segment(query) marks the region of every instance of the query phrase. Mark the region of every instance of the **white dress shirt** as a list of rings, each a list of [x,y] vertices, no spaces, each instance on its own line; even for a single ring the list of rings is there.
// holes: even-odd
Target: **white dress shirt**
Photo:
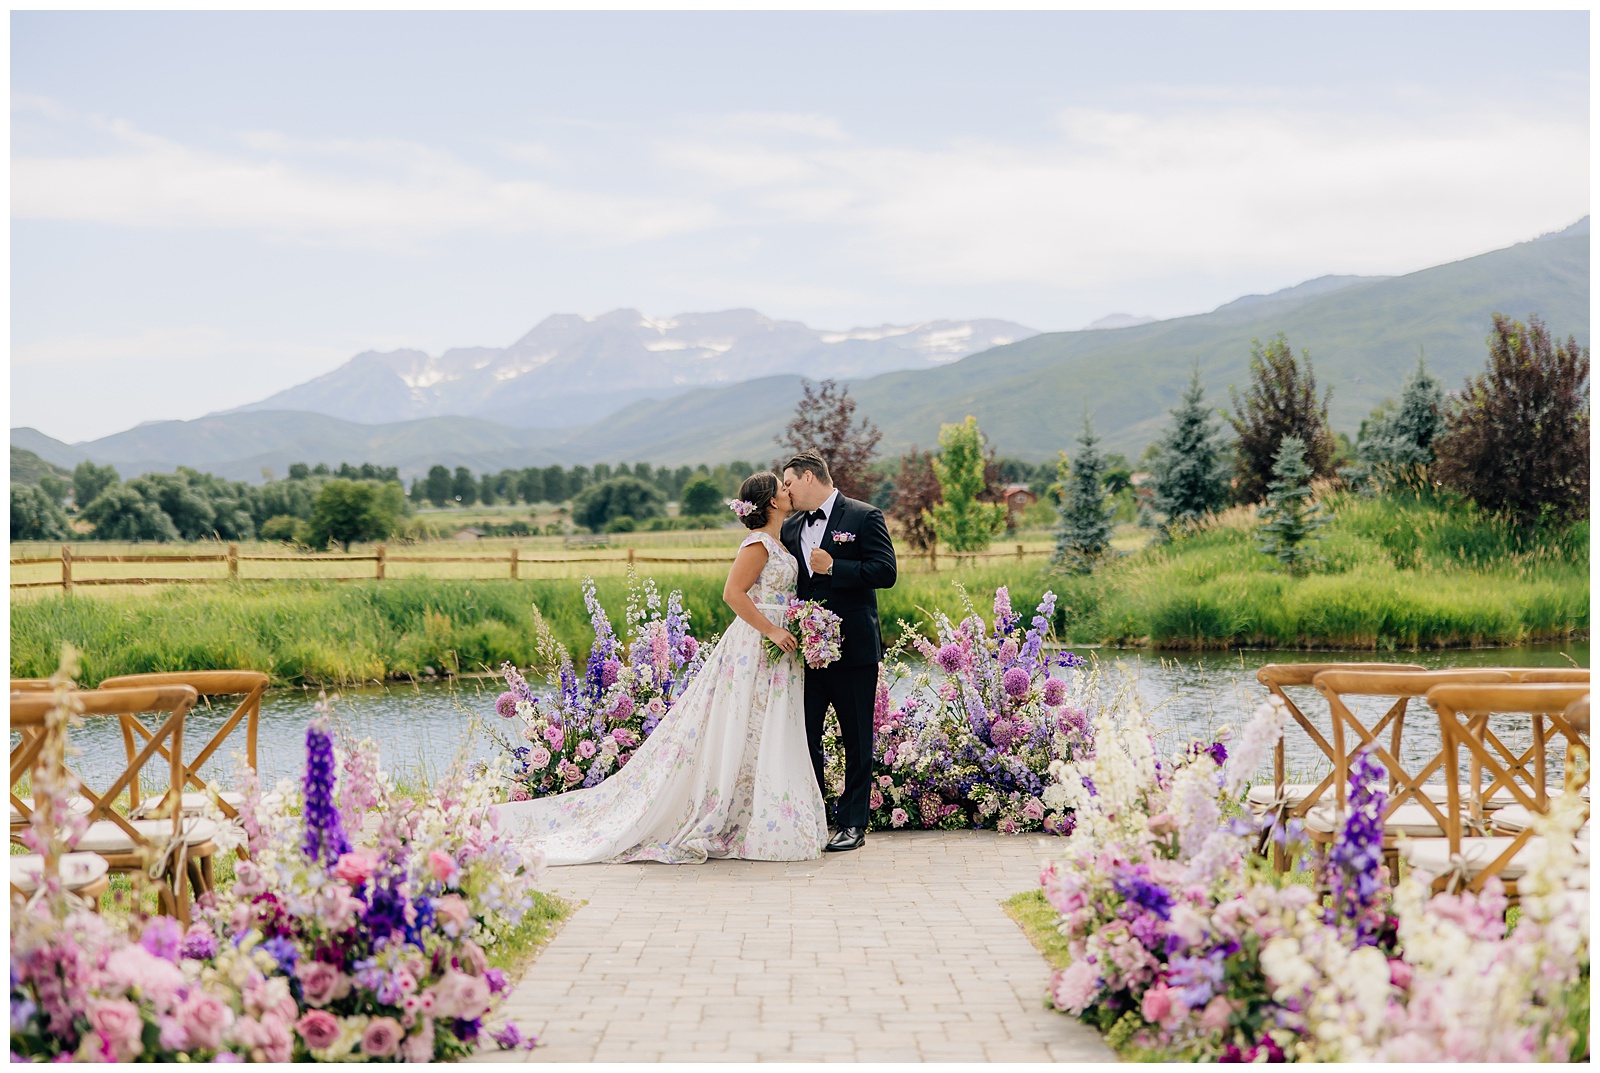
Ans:
[[[821,519],[807,522],[801,530],[800,541],[803,562],[809,576],[815,576],[811,564],[811,552],[820,547],[834,505],[838,497],[838,493],[836,489],[819,508],[825,516]]]

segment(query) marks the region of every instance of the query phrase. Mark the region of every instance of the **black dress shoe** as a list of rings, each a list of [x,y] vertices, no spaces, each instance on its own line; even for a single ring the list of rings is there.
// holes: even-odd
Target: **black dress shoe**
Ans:
[[[840,852],[858,849],[865,843],[865,830],[860,827],[842,827],[828,842],[825,847],[825,851]]]

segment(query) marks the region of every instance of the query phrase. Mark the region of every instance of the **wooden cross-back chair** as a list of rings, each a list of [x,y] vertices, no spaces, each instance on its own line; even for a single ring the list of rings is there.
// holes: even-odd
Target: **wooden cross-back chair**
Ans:
[[[167,716],[151,738],[103,792],[84,784],[79,791],[88,802],[87,829],[76,845],[79,851],[98,853],[107,860],[111,872],[144,872],[156,885],[164,909],[188,925],[191,885],[197,894],[211,885],[211,859],[217,848],[210,839],[216,830],[215,822],[199,817],[185,817],[176,805],[184,783],[185,768],[181,760],[184,719],[198,695],[188,686],[163,686],[138,689],[76,691],[70,694],[85,718],[114,717],[122,721],[142,714]],[[45,715],[57,703],[53,695],[40,692],[18,692],[10,696],[10,721],[22,740],[12,754],[12,810],[27,823],[32,817],[31,803],[16,794],[17,782],[32,766],[43,746]],[[154,818],[133,818],[118,811],[115,804],[125,790],[133,800],[146,764],[159,754],[167,760],[167,785]],[[19,827],[14,821],[12,831],[15,839]],[[82,773],[73,771],[82,785]]]
[[[9,857],[9,886],[14,912],[25,911],[25,904],[49,878],[58,878],[62,889],[79,898],[93,912],[100,912],[100,899],[109,887],[109,863],[98,854],[87,852],[57,853],[52,839],[43,853],[14,854]],[[46,762],[44,752],[50,742],[45,721],[42,716],[36,725],[30,721],[19,727],[12,721],[22,740],[12,752],[13,778],[11,795],[16,799],[16,784],[25,774],[38,786],[38,778]],[[48,680],[12,680],[30,682],[30,692],[38,693],[53,686]],[[20,798],[31,819],[33,798]],[[78,811],[82,797],[74,797],[66,803]],[[13,828],[20,813],[13,804]]]
[[[1371,669],[1375,666],[1392,671],[1421,671],[1421,666],[1406,664],[1375,664],[1368,662],[1309,663],[1266,664],[1257,671],[1257,679],[1275,696],[1281,700],[1293,721],[1331,763],[1334,759],[1334,746],[1312,720],[1308,718],[1286,689],[1296,687],[1311,687],[1317,674],[1330,670]],[[1272,787],[1252,787],[1247,798],[1248,807],[1257,814],[1275,813],[1280,824],[1290,819],[1298,819],[1303,823],[1308,812],[1319,805],[1334,783],[1336,775],[1331,771],[1316,784],[1292,784],[1287,782],[1286,736],[1279,739],[1274,751],[1274,775]],[[1274,852],[1274,865],[1282,872],[1289,862],[1281,849]]]
[[[240,699],[231,714],[206,744],[185,765],[183,807],[188,814],[203,812],[210,797],[199,771],[243,721],[246,731],[246,761],[252,769],[257,769],[257,749],[261,699],[271,679],[258,671],[221,670],[216,671],[166,672],[125,675],[106,679],[100,685],[100,689],[152,688],[170,686],[188,686],[201,698],[238,695]],[[123,721],[124,744],[131,760],[137,747],[151,740],[152,730],[136,718]],[[218,796],[218,805],[225,818],[236,819],[244,797],[239,792],[224,790]]]
[[[1429,691],[1426,697],[1437,713],[1443,740],[1447,785],[1452,791],[1446,841],[1405,846],[1407,864],[1433,874],[1436,888],[1481,891],[1491,875],[1501,877],[1513,899],[1534,833],[1534,817],[1549,812],[1552,795],[1585,793],[1588,782],[1587,683],[1517,683],[1502,685],[1441,685]],[[1520,752],[1506,744],[1490,725],[1490,717],[1526,716],[1531,724],[1531,744]],[[1556,791],[1548,785],[1552,743],[1565,745],[1564,786]],[[1497,794],[1506,794],[1514,803],[1490,815],[1486,826],[1484,804]],[[1460,751],[1468,753],[1467,795],[1459,794]],[[1584,827],[1577,843],[1586,868],[1588,805],[1583,805]]]

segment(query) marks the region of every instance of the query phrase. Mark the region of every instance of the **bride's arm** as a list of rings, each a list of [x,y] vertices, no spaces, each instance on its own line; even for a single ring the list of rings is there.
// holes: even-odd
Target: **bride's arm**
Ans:
[[[759,543],[753,543],[741,548],[725,584],[723,599],[739,618],[773,641],[784,651],[793,651],[798,642],[789,631],[773,624],[762,614],[748,594],[748,590],[756,583],[768,558],[767,548]]]

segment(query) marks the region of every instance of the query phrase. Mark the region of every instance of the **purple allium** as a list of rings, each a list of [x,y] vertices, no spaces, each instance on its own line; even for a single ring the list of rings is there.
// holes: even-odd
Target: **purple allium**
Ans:
[[[1022,668],[1014,667],[1005,672],[1002,679],[1003,690],[1011,697],[1021,697],[1027,694],[1030,682],[1028,672]]]
[[[995,746],[1002,749],[1009,748],[1016,739],[1016,726],[1006,719],[998,719],[990,726],[990,737]]]
[[[964,669],[967,664],[967,655],[960,645],[953,643],[949,643],[940,648],[937,653],[935,659],[939,666],[947,673],[954,674]]]
[[[335,766],[333,740],[321,719],[309,723],[306,734],[307,764],[303,782],[304,796],[303,816],[305,833],[302,848],[308,858],[332,866],[340,856],[351,850],[334,798]]]
[[[620,721],[631,717],[635,709],[635,705],[632,697],[626,694],[621,694],[617,698],[610,714],[613,719]]]
[[[163,916],[153,918],[147,923],[140,937],[140,945],[153,956],[174,962],[178,962],[184,933],[181,924],[173,918]]]
[[[1062,679],[1047,678],[1044,688],[1044,700],[1046,705],[1055,707],[1065,702],[1067,689],[1066,684]]]
[[[1015,640],[1008,637],[1000,646],[998,653],[998,658],[1001,663],[1009,665],[1017,659],[1018,653],[1018,646]]]
[[[682,639],[680,645],[680,649],[682,657],[685,661],[692,660],[698,655],[699,649],[699,644],[696,638],[691,635],[685,634]]]
[[[503,718],[509,719],[515,716],[517,699],[514,693],[507,691],[499,695],[496,701],[496,713]]]
[[[614,659],[606,659],[601,665],[601,684],[603,688],[608,688],[615,684],[618,679],[622,666],[621,661]]]

